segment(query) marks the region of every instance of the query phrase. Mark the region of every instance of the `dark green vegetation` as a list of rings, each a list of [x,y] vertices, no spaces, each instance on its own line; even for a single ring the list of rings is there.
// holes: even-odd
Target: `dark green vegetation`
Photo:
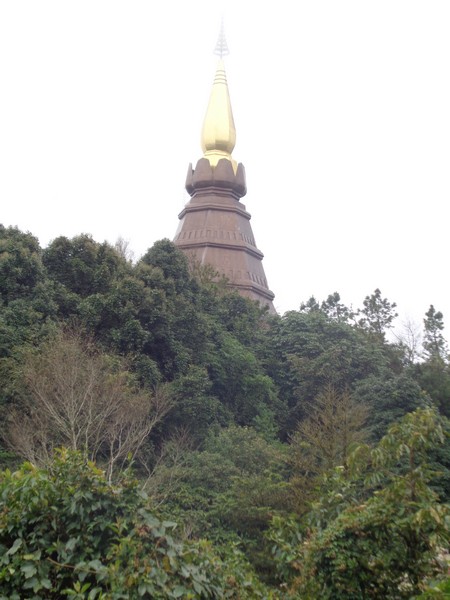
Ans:
[[[159,241],[134,265],[120,247],[96,243],[89,235],[56,239],[44,250],[32,235],[0,226],[0,464],[0,598],[260,598],[339,599],[445,597],[450,483],[450,366],[441,313],[431,306],[424,317],[423,342],[411,325],[394,344],[386,335],[396,317],[395,306],[375,290],[357,311],[343,305],[337,292],[320,304],[313,298],[283,316],[273,316],[232,292],[208,269],[190,266],[169,240]]]

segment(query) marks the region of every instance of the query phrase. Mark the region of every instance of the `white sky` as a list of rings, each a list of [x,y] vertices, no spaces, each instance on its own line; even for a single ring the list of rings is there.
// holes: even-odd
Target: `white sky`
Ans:
[[[400,320],[411,319],[419,323],[431,303],[444,313],[448,332],[450,320],[449,270],[450,128],[450,0],[280,0],[276,2],[192,0],[188,2],[139,0],[0,0],[0,222],[33,232],[44,247],[55,237],[91,233],[95,240],[114,243],[119,236],[129,241],[136,258],[161,237],[173,238],[178,224],[178,215],[188,198],[184,185],[188,164],[201,158],[200,132],[216,65],[213,53],[221,17],[224,13],[230,55],[225,59],[238,140],[233,157],[246,166],[248,193],[243,202],[250,213],[257,245],[265,253],[264,268],[279,312],[297,308],[313,294],[320,301],[336,290],[346,304],[360,307],[365,296],[380,288],[384,297],[397,302]]]

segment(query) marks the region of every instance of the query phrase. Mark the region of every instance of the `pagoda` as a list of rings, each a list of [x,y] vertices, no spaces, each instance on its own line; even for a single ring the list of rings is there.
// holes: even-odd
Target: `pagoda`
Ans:
[[[270,312],[275,312],[273,305],[274,294],[269,288],[262,264],[263,254],[256,245],[250,222],[251,216],[240,200],[247,192],[244,165],[236,163],[232,156],[236,140],[236,134],[223,58],[228,50],[222,27],[215,53],[220,55],[201,134],[203,157],[199,159],[194,170],[189,164],[185,187],[191,198],[179,215],[180,222],[173,242],[192,260],[201,265],[211,265],[216,272],[226,277],[228,285],[244,296],[268,306]]]

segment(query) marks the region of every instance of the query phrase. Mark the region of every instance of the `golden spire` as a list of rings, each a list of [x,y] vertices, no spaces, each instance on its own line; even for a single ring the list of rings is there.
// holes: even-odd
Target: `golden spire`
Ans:
[[[223,56],[229,53],[224,33],[223,20],[222,23],[219,38],[214,53],[219,55],[219,59],[207,110],[204,120],[201,139],[201,146],[204,153],[204,157],[208,159],[212,167],[215,167],[220,159],[225,158],[231,162],[235,173],[237,169],[237,165],[231,155],[236,142],[236,133],[223,60]]]

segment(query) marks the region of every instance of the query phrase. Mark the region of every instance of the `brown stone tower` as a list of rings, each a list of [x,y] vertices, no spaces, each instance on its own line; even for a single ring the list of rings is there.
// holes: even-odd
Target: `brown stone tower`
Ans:
[[[204,154],[194,169],[189,165],[186,183],[186,188],[191,198],[179,215],[180,223],[173,242],[186,254],[201,264],[209,264],[217,271],[226,276],[231,286],[241,294],[268,306],[271,312],[275,312],[273,305],[274,294],[269,290],[262,263],[263,254],[256,246],[250,222],[251,217],[240,200],[246,193],[245,171],[242,164],[237,165],[231,155],[235,145],[236,134],[222,56],[228,52],[222,29],[216,49],[220,57],[202,130],[202,147]]]

